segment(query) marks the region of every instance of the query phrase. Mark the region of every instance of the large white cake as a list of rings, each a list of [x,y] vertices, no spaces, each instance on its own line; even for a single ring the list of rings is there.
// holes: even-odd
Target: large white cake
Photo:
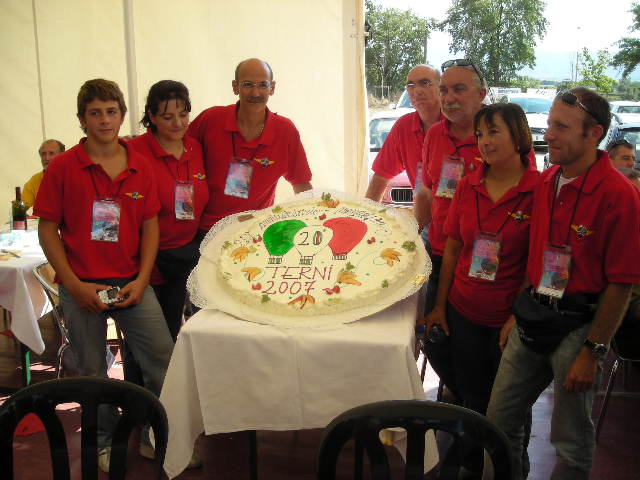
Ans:
[[[364,311],[379,310],[416,290],[427,275],[424,249],[417,234],[416,224],[406,213],[393,211],[373,202],[337,198],[336,192],[318,192],[263,210],[237,215],[213,235],[201,250],[209,265],[208,271],[216,276],[214,284],[234,303],[243,305],[270,317],[297,317],[299,322],[306,322],[310,317],[329,316],[359,309]],[[199,284],[202,291],[203,277],[200,273]]]

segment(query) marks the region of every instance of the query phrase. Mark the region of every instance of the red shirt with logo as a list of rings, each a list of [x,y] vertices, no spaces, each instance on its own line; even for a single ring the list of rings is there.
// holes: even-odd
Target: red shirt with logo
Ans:
[[[159,200],[161,207],[158,217],[160,233],[159,250],[172,249],[186,244],[193,240],[197,232],[203,210],[209,199],[209,194],[203,162],[202,150],[200,144],[195,140],[185,135],[183,139],[185,150],[179,160],[164,150],[150,130],[146,133],[129,141],[128,145],[145,157],[154,171],[156,180]],[[194,220],[176,220],[174,199],[175,195],[175,187],[178,182],[193,185],[194,197],[193,206]]]
[[[561,187],[552,212],[552,204],[557,177],[560,173],[560,166],[554,166],[544,171],[534,194],[534,213],[532,218],[530,248],[527,270],[528,277],[534,287],[538,287],[543,271],[543,252],[549,240],[556,245],[569,245],[571,249],[571,259],[569,279],[564,295],[583,293],[599,294],[611,283],[640,284],[640,201],[637,189],[619,172],[612,165],[606,152],[598,150],[598,159],[588,171]],[[551,223],[551,236],[548,231]]]
[[[418,176],[418,166],[421,166],[421,153],[425,135],[418,112],[411,112],[400,117],[392,127],[381,149],[373,163],[372,170],[377,174],[389,180],[405,170],[412,187],[415,188],[416,180],[421,181],[421,174]]]
[[[432,191],[432,218],[429,230],[429,241],[433,253],[442,256],[447,236],[444,232],[444,226],[451,201],[450,198],[435,196],[439,185],[442,168],[445,158],[452,156],[461,158],[464,165],[463,176],[478,169],[482,163],[481,155],[477,147],[477,140],[474,135],[462,141],[457,140],[450,132],[451,123],[448,119],[444,118],[439,122],[433,125],[426,134],[422,151],[422,183]]]
[[[236,120],[237,104],[227,106],[213,107],[202,112],[190,125],[188,134],[200,142],[203,148],[207,178],[210,196],[203,215],[200,228],[206,230],[221,219],[229,215],[248,210],[262,209],[273,205],[276,185],[281,176],[294,185],[311,182],[311,173],[298,131],[290,120],[268,110],[263,133],[256,139],[246,142],[240,133]],[[247,159],[252,168],[252,173],[248,199],[225,195],[225,185],[235,148],[235,157]]]
[[[509,190],[495,204],[489,195],[484,183],[485,164],[462,180],[450,205],[445,228],[446,235],[462,243],[448,299],[455,309],[472,322],[486,326],[498,328],[504,324],[511,313],[512,304],[525,276],[529,241],[529,233],[533,202],[533,191],[539,176],[534,162],[527,158],[528,165],[517,186]],[[493,281],[469,276],[475,239],[481,227],[483,232],[500,235],[501,248],[497,272]],[[480,218],[480,228],[478,224],[478,214]]]
[[[58,224],[67,257],[73,271],[81,279],[128,278],[138,274],[140,263],[140,239],[142,222],[156,216],[160,208],[157,196],[155,177],[149,163],[138,153],[120,139],[120,144],[127,149],[127,168],[113,181],[99,164],[90,159],[84,147],[86,139],[82,139],[78,145],[57,156],[47,169],[40,188],[34,209],[35,215]],[[91,240],[94,201],[100,198],[112,198],[120,203],[120,222],[117,242]]]

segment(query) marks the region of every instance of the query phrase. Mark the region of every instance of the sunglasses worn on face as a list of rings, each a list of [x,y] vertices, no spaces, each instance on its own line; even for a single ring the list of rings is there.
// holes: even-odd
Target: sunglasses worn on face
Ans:
[[[558,95],[561,101],[566,104],[573,107],[577,105],[580,107],[598,123],[598,124],[603,125],[603,122],[594,114],[580,101],[576,95],[570,92],[565,92]]]
[[[483,76],[473,62],[467,59],[454,59],[450,60],[444,62],[441,66],[441,71],[444,72],[448,68],[455,66],[464,67],[470,67],[473,69],[483,83],[484,78]]]

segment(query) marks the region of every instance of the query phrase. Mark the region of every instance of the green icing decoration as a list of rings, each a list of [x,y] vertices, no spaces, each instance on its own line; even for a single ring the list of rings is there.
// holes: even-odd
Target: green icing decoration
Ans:
[[[276,206],[276,207],[272,209],[272,212],[276,214],[282,211],[284,209],[280,206]]]
[[[264,231],[263,240],[269,254],[273,256],[281,256],[288,252],[293,246],[293,240],[295,235],[298,231],[306,226],[306,224],[299,220],[282,220],[271,225]]]
[[[226,249],[231,246],[231,242],[229,241],[225,241],[222,246],[225,250]]]
[[[383,280],[381,285],[383,289],[384,288],[388,288],[389,285],[388,280]]]
[[[270,299],[268,295],[267,294],[263,294],[261,298],[261,303],[265,303],[270,301]]]
[[[347,271],[351,271],[351,270],[355,269],[355,266],[349,262],[348,262],[345,268],[346,268]]]
[[[402,244],[402,248],[403,248],[410,252],[415,250],[416,249],[416,245],[415,242],[411,241],[406,241]]]

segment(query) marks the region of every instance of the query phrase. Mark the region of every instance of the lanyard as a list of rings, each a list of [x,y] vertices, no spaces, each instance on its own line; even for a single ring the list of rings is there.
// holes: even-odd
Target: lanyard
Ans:
[[[93,168],[95,168],[91,166],[89,171],[93,186],[96,193],[96,197],[100,199],[105,198],[109,198],[107,197],[102,197],[97,187],[96,181],[95,181],[93,173]],[[126,179],[126,177],[119,182],[119,185],[116,193],[114,197],[112,198],[116,198],[118,197],[123,184]]]
[[[169,164],[169,160],[164,156],[163,161],[172,178],[174,179],[175,183],[190,183],[190,178],[189,159],[185,160],[186,167],[187,171],[187,176],[185,181],[180,180],[180,160],[176,159],[177,160],[176,169],[176,175],[174,175],[172,170]]]
[[[459,154],[459,150],[463,148],[464,147],[472,147],[478,145],[475,143],[471,143],[456,145],[455,142],[454,143],[452,139],[452,144],[453,142],[455,150],[454,155],[458,156],[457,155]]]
[[[231,131],[231,137],[232,149],[233,157],[236,157],[235,140],[235,131]],[[248,160],[250,161],[255,158],[258,152],[262,145],[258,143],[258,145],[253,152],[253,153]]]
[[[478,229],[482,232],[484,231],[481,225],[479,203],[479,195],[477,190],[475,190],[476,204],[476,211],[477,217]],[[526,193],[518,193],[518,200],[513,210],[516,211],[526,195]],[[508,211],[506,217],[501,225],[495,235],[499,235],[505,226],[510,216]]]
[[[580,185],[572,211],[565,239],[564,245],[568,245],[569,236],[577,208],[586,180],[591,169],[595,162],[587,169],[587,170]],[[558,188],[561,171],[560,169],[556,176],[554,188],[550,215],[549,216],[549,227],[548,240],[550,245],[557,247],[559,247],[551,243],[552,233],[552,222],[554,210],[555,209],[556,197],[559,195]]]

